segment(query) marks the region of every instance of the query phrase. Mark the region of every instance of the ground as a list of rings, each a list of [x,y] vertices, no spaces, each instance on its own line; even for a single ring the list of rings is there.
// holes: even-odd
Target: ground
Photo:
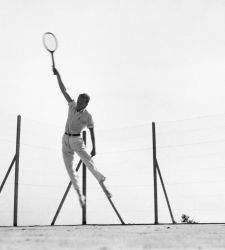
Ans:
[[[45,226],[23,227],[0,227],[0,249],[3,250],[48,250],[52,249],[57,250],[71,249],[88,250],[94,249],[105,250],[132,249],[136,250],[143,249],[157,249],[161,248],[180,249],[217,249],[215,248],[225,249],[225,224],[179,224],[175,225],[127,225],[123,226],[117,225],[107,225],[69,226]]]

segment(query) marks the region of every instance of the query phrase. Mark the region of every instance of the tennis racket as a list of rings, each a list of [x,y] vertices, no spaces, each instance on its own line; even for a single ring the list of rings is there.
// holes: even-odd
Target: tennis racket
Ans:
[[[57,40],[54,34],[50,32],[45,32],[47,33],[44,33],[42,38],[44,46],[46,49],[47,50],[50,52],[52,60],[52,64],[53,68],[55,68],[54,53],[56,50],[58,46]]]

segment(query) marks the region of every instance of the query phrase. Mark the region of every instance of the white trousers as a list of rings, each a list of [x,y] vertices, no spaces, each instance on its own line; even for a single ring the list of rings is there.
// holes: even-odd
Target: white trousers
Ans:
[[[79,156],[82,161],[95,177],[99,182],[105,179],[104,175],[99,172],[96,168],[92,159],[85,149],[85,145],[83,141],[82,137],[78,136],[77,137],[71,136],[64,134],[62,140],[62,150],[64,162],[68,173],[72,183],[75,190],[78,191],[80,190],[78,180],[78,175],[74,166],[73,168],[74,151]]]

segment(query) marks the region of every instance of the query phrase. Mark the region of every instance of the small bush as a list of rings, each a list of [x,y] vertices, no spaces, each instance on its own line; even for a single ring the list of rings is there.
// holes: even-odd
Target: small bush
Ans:
[[[188,219],[190,218],[188,215],[184,214],[182,214],[181,219],[181,223],[185,223],[190,224],[199,223],[192,220]]]

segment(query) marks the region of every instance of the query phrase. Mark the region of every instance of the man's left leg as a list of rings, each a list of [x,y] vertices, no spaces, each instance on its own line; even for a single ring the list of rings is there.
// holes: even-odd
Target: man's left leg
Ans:
[[[67,173],[68,171],[69,176],[74,188],[77,193],[81,207],[83,207],[85,204],[85,198],[82,194],[79,186],[78,179],[78,175],[76,172],[76,171],[73,166],[74,152],[70,147],[69,144],[69,137],[68,137],[65,135],[63,135],[62,142],[62,147],[63,159],[66,167]]]

